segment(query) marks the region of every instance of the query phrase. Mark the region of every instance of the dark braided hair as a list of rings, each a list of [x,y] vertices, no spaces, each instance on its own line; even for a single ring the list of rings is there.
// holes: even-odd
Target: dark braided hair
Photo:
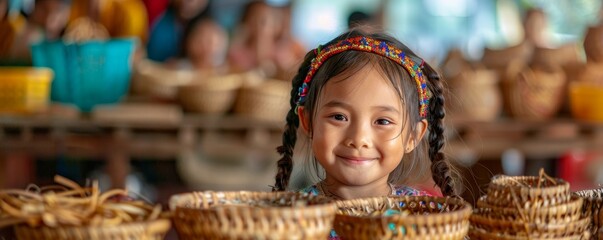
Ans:
[[[425,64],[423,71],[428,80],[428,87],[432,94],[428,108],[429,109],[427,118],[429,125],[429,134],[428,138],[429,146],[429,157],[431,160],[431,168],[432,176],[435,182],[440,188],[443,194],[447,196],[455,195],[454,186],[454,182],[451,175],[451,171],[449,163],[446,159],[445,155],[440,151],[445,143],[443,118],[445,117],[443,86],[441,78],[433,68],[427,64]]]
[[[310,67],[311,60],[317,55],[313,51],[309,51],[306,55],[304,60],[300,67],[298,72],[294,77],[292,81],[292,86],[290,102],[291,109],[287,112],[285,130],[283,134],[282,145],[277,148],[278,153],[283,156],[277,163],[278,170],[275,179],[275,186],[273,187],[273,191],[283,191],[287,188],[292,170],[293,166],[293,161],[292,159],[294,147],[297,140],[297,129],[299,126],[299,120],[296,112],[298,88],[300,87]]]
[[[453,181],[449,164],[440,149],[444,146],[443,125],[442,120],[445,115],[441,81],[439,75],[427,64],[423,64],[423,70],[429,91],[433,94],[428,106],[428,114],[429,136],[422,139],[413,151],[405,155],[402,161],[390,175],[390,182],[404,182],[421,176],[423,170],[428,172],[426,164],[429,162],[432,177],[444,195],[454,195]],[[371,62],[380,68],[381,72],[386,74],[400,95],[401,101],[414,104],[405,104],[410,123],[416,123],[422,121],[419,115],[418,92],[414,81],[403,67],[388,59],[372,53],[353,51],[346,51],[328,58],[316,73],[308,89],[307,99],[303,104],[305,112],[312,113],[315,109],[315,102],[323,86],[330,79],[343,73],[352,74]],[[292,82],[292,86],[290,104],[291,108],[286,116],[286,125],[281,146],[277,150],[283,156],[277,161],[278,169],[275,186],[272,191],[283,191],[287,189],[293,165],[292,155],[297,139],[297,130],[299,126],[299,119],[296,112],[298,91],[310,67],[311,60],[316,56],[316,50],[311,50],[306,56]],[[422,61],[411,50],[395,39],[385,34],[379,33],[367,34],[357,30],[352,30],[337,37],[325,45],[328,46],[349,37],[366,36],[390,43],[403,51],[408,55],[419,65]],[[416,133],[416,124],[409,124],[410,130],[408,135]],[[308,114],[311,129],[313,114]]]

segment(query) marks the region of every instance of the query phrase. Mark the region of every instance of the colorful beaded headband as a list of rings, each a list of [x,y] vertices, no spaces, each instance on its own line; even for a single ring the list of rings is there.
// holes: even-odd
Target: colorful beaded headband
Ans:
[[[317,56],[311,61],[311,65],[302,85],[298,91],[298,97],[297,104],[298,106],[304,102],[308,91],[308,86],[320,66],[330,57],[342,52],[350,50],[369,52],[384,56],[404,67],[416,83],[419,95],[419,113],[422,118],[427,117],[427,111],[430,94],[428,92],[426,82],[421,69],[423,62],[419,65],[417,64],[401,50],[388,44],[385,42],[366,37],[352,37],[331,45],[321,50],[320,47],[315,50]]]

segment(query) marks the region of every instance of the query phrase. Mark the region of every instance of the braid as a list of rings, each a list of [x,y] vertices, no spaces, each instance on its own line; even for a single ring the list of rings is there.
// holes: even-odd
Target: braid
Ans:
[[[440,188],[442,192],[445,196],[455,195],[451,173],[449,164],[441,150],[445,143],[443,119],[445,116],[443,86],[439,75],[427,64],[425,64],[424,73],[429,83],[429,88],[432,94],[432,98],[429,102],[428,111],[429,134],[428,138],[429,146],[429,157],[432,161],[431,168],[432,176],[435,182]]]
[[[282,145],[277,148],[278,153],[282,156],[280,160],[277,161],[277,173],[275,179],[275,185],[272,190],[275,191],[285,191],[288,185],[293,166],[293,152],[297,138],[297,129],[299,126],[299,121],[297,113],[296,113],[298,89],[301,86],[310,66],[311,59],[315,57],[314,51],[310,51],[306,56],[298,72],[292,81],[292,86],[290,102],[291,109],[287,112],[285,130],[283,134]]]

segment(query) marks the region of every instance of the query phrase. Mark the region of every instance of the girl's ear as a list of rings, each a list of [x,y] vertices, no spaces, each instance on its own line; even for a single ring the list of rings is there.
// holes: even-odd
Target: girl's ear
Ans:
[[[416,123],[415,129],[415,133],[410,135],[410,136],[407,143],[406,144],[405,153],[408,153],[415,149],[419,143],[426,133],[428,127],[428,123],[426,119],[422,119],[422,120]]]
[[[300,124],[303,131],[307,136],[310,136],[311,131],[309,126],[309,118],[306,113],[305,108],[302,106],[298,106],[297,108],[297,112],[299,119]]]

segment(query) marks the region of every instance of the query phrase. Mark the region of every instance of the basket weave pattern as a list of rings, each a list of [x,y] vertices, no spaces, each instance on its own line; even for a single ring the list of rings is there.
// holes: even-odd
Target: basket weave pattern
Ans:
[[[14,228],[17,239],[24,240],[38,240],[42,239],[65,240],[102,240],[106,239],[123,240],[139,239],[152,240],[159,240],[163,239],[170,228],[171,224],[169,220],[165,219],[158,219],[153,221],[132,223],[117,226],[101,227],[60,227],[56,228],[46,227],[33,227],[26,225],[19,225]]]
[[[469,236],[474,239],[588,239],[591,235],[588,229],[590,221],[589,215],[583,214],[582,208],[583,200],[579,197],[571,194],[568,183],[561,179],[552,178],[541,172],[541,176],[519,176],[515,177],[507,176],[495,176],[489,185],[488,193],[478,200],[477,207],[470,219],[471,225]]]
[[[170,200],[170,207],[174,212],[174,224],[180,239],[327,239],[331,230],[336,208],[332,201],[323,197],[291,192],[214,192],[209,191],[182,194],[173,196]]]
[[[461,199],[423,196],[391,196],[387,197],[364,198],[337,202],[339,211],[335,218],[334,229],[342,239],[402,239],[406,238],[419,239],[462,239],[466,236],[469,226],[468,219],[471,213],[471,206]],[[370,214],[381,209],[397,209],[409,213],[409,215],[371,216]]]
[[[603,214],[602,210],[603,202],[603,188],[597,188],[599,189],[584,190],[576,192],[576,194],[584,199],[584,206],[583,210],[585,215],[590,215],[591,217],[590,231],[593,236],[597,236],[601,239],[603,239],[603,223]]]

